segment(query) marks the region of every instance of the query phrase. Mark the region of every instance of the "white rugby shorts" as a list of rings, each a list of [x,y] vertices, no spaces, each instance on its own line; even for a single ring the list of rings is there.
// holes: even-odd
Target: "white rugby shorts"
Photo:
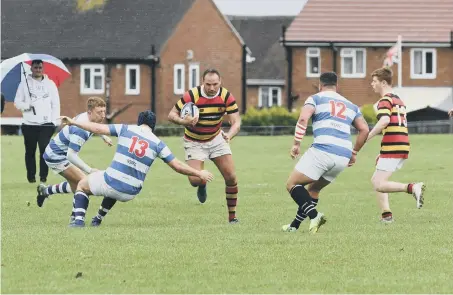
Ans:
[[[117,191],[107,184],[105,181],[104,175],[105,171],[97,171],[88,175],[88,182],[90,190],[94,196],[99,196],[108,197],[122,202],[126,202],[131,200],[135,198],[135,195],[131,195],[120,192]]]
[[[206,142],[201,142],[193,141],[183,138],[183,144],[185,152],[185,160],[195,160],[204,161],[208,159],[211,159],[225,155],[229,155],[232,154],[229,144],[226,142],[221,133],[220,133],[210,141]]]
[[[53,173],[58,174],[59,174],[69,168],[72,164],[66,159],[56,163],[52,162],[45,161],[47,165],[52,171]]]
[[[322,177],[329,182],[333,182],[336,177],[348,166],[350,159],[336,155],[321,151],[311,146],[303,155],[299,160],[295,167],[296,170],[301,173],[314,180],[318,180]]]
[[[406,159],[402,158],[385,158],[379,157],[377,160],[376,166],[376,170],[384,171],[389,172],[394,172],[402,168],[403,165]]]

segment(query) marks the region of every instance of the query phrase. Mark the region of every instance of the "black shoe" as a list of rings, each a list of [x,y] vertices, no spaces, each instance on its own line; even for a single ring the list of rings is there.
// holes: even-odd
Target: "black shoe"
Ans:
[[[31,183],[36,183],[36,178],[28,178],[28,182]]]
[[[48,197],[45,193],[46,186],[44,184],[40,184],[37,188],[37,203],[38,207],[42,207],[45,200]]]
[[[40,180],[41,183],[46,183],[47,182],[47,178],[43,177],[41,177]]]
[[[205,203],[207,198],[207,192],[206,185],[202,186],[198,186],[197,192],[197,196],[200,202],[201,203]]]

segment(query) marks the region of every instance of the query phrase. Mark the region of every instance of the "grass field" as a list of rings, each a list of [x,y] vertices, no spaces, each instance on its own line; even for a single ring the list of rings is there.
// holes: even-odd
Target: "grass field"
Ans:
[[[291,222],[297,208],[285,189],[285,182],[295,162],[288,158],[292,137],[237,137],[232,144],[239,182],[239,201],[237,209],[241,224],[229,225],[222,178],[211,162],[206,167],[215,172],[216,179],[208,187],[208,202],[199,205],[195,192],[185,177],[177,174],[160,161],[153,166],[140,195],[129,203],[117,203],[100,228],[71,229],[67,227],[72,204],[72,195],[55,195],[39,209],[35,201],[35,185],[26,183],[22,137],[1,137],[2,238],[1,293],[453,293],[453,214],[453,139],[451,135],[413,135],[411,155],[404,168],[392,177],[400,182],[423,181],[427,184],[425,207],[417,211],[413,198],[405,193],[391,196],[392,209],[396,220],[395,224],[385,225],[378,223],[379,212],[370,181],[379,144],[377,138],[359,154],[356,166],[347,170],[321,194],[318,210],[326,214],[329,222],[315,235],[308,234],[308,221],[304,222],[296,234],[281,233],[281,225]],[[81,157],[94,167],[106,168],[115,151],[94,137],[83,149]],[[163,138],[178,157],[182,158],[181,138]],[[102,199],[92,196],[87,218],[92,219]],[[61,178],[50,173],[49,183],[61,182]],[[313,138],[307,137],[303,140],[305,149]]]

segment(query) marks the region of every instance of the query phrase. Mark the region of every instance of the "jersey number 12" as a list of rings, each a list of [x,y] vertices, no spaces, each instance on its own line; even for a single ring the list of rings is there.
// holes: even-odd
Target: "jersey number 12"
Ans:
[[[342,102],[331,100],[329,101],[330,107],[330,112],[332,117],[336,117],[345,120],[347,118],[345,114],[346,109],[346,105]]]

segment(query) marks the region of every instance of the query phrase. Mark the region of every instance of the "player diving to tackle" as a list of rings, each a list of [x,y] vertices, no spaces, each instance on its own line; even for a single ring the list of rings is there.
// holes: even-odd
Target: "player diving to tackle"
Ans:
[[[319,81],[319,88],[320,92],[309,97],[302,108],[295,132],[294,143],[290,153],[294,160],[300,153],[300,143],[306,132],[309,119],[312,118],[314,141],[312,145],[304,154],[298,162],[289,177],[286,187],[291,196],[298,206],[296,216],[292,223],[283,226],[282,230],[286,232],[295,232],[306,217],[310,218],[309,232],[316,233],[326,221],[325,215],[316,210],[320,191],[332,182],[346,167],[351,166],[355,163],[357,154],[363,146],[369,133],[369,128],[360,111],[359,107],[337,93],[337,75],[331,71],[321,74]],[[351,138],[351,124],[357,129],[358,133],[353,149]],[[309,185],[308,190],[304,186]]]
[[[83,177],[79,182],[75,191],[73,203],[74,203],[75,220],[70,223],[70,227],[84,227],[86,211],[89,203],[89,195],[104,196],[98,215],[92,218],[91,226],[99,226],[107,213],[118,200],[124,202],[132,200],[140,193],[146,176],[155,159],[160,158],[174,170],[181,174],[198,177],[207,183],[213,179],[213,175],[208,171],[195,169],[176,159],[168,147],[153,133],[156,122],[156,117],[152,111],[146,111],[139,114],[137,125],[115,124],[100,124],[92,122],[77,121],[67,117],[62,117],[62,124],[73,125],[92,133],[108,135],[118,137],[117,149],[111,164],[105,171],[97,171]]]
[[[49,143],[45,150],[43,157],[47,165],[54,173],[59,174],[67,180],[59,184],[46,186],[43,182],[38,186],[37,205],[41,208],[46,198],[53,194],[66,193],[72,193],[76,188],[78,183],[86,174],[96,171],[79,158],[78,154],[85,143],[91,138],[93,134],[76,126],[64,126],[54,137]],[[74,120],[79,121],[87,121],[100,123],[105,119],[106,111],[106,103],[101,97],[90,97],[87,101],[87,112],[77,115]],[[111,139],[104,135],[102,135],[103,140],[110,146],[112,145]]]

